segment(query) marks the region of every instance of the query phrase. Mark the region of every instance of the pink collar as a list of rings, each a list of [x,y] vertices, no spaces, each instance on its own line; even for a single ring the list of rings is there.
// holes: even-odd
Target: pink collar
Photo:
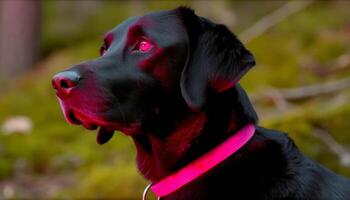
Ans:
[[[218,146],[194,161],[185,167],[171,175],[168,176],[159,182],[151,186],[151,190],[160,198],[172,193],[200,176],[223,161],[224,160],[237,151],[251,139],[255,132],[255,128],[254,124],[248,124],[235,134],[233,135],[224,142]],[[148,189],[149,187],[145,188]]]

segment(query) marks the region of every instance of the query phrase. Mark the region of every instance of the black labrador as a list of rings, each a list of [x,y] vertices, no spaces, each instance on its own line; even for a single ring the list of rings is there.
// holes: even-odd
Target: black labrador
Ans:
[[[114,130],[119,130],[133,139],[137,149],[137,164],[140,171],[150,182],[155,183],[179,170],[225,141],[248,123],[253,123],[256,128],[255,134],[241,149],[207,172],[161,199],[330,199],[350,199],[350,181],[337,175],[309,158],[301,154],[290,138],[284,133],[259,127],[257,115],[245,92],[237,82],[256,63],[253,56],[227,27],[198,16],[190,8],[180,7],[173,10],[158,12],[130,18],[106,34],[99,58],[79,64],[54,76],[52,81],[66,119],[73,124],[81,124],[88,129],[98,129],[97,140],[100,144],[107,142],[113,135]]]

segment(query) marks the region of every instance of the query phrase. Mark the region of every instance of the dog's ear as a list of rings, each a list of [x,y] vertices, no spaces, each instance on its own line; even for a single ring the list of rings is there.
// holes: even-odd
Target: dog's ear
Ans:
[[[205,106],[208,91],[213,90],[217,92],[223,92],[234,86],[249,69],[256,64],[253,56],[227,27],[223,25],[217,25],[206,19],[196,16],[192,10],[184,10],[185,14],[184,18],[186,27],[188,32],[188,40],[189,50],[187,56],[187,61],[182,72],[180,83],[182,95],[190,107],[195,110],[199,110]]]

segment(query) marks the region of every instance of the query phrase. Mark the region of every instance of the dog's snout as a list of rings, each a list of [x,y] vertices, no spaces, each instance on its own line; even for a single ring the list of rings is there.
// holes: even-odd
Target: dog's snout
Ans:
[[[72,88],[76,87],[81,79],[80,75],[77,72],[73,71],[65,71],[57,74],[53,77],[52,82],[53,87],[58,93],[62,93],[67,94],[71,91]]]

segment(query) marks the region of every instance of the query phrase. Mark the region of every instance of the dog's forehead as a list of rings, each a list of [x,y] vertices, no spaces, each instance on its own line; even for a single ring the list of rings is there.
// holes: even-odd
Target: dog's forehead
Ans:
[[[184,31],[185,29],[183,23],[179,14],[176,10],[169,10],[165,11],[162,11],[150,13],[142,16],[137,16],[129,18],[108,32],[113,34],[115,38],[121,38],[126,35],[130,28],[137,26],[141,27],[147,33],[153,32],[153,34],[158,32],[161,33],[173,33],[173,31]]]
[[[145,17],[154,18],[154,19],[166,17],[174,17],[180,13],[176,10],[163,10],[165,11],[161,11],[149,13],[143,16]]]
[[[108,34],[112,33],[115,36],[120,36],[128,30],[128,26],[129,27],[141,18],[138,16],[134,16],[136,17],[131,17],[127,19],[120,24],[118,25],[110,31],[109,30]]]

